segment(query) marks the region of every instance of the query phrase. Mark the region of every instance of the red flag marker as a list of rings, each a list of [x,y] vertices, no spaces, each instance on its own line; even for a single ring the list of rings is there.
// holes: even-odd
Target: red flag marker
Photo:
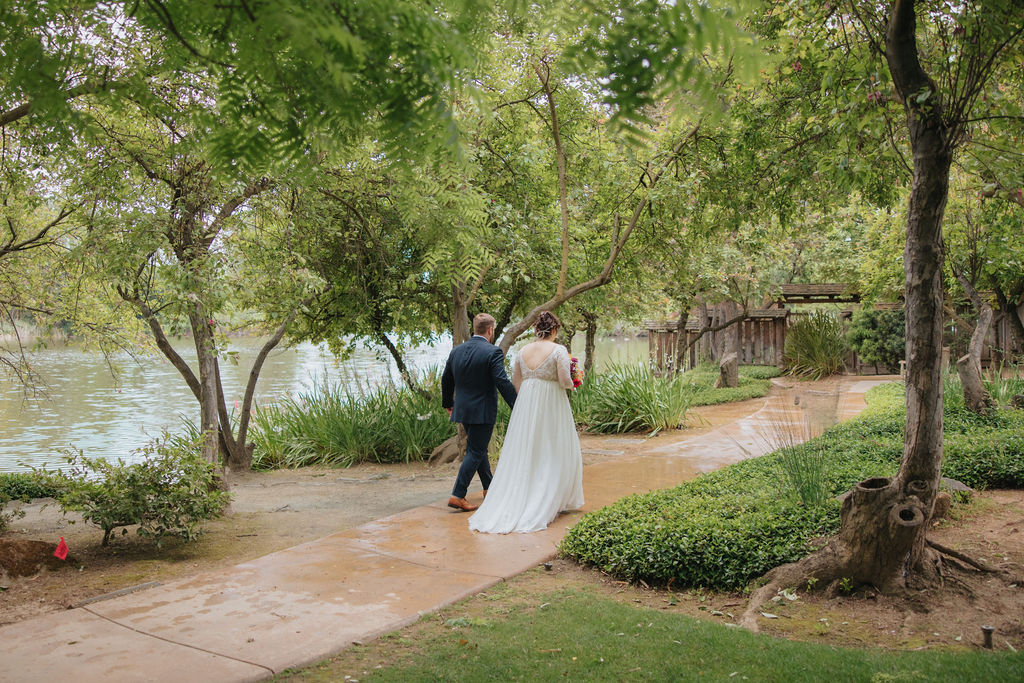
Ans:
[[[53,555],[61,560],[66,560],[68,553],[68,547],[63,537],[61,537],[60,541],[56,548]]]

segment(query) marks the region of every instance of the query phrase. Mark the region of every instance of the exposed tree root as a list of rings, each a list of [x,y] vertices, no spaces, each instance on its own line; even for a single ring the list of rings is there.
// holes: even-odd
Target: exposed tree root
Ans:
[[[979,560],[973,558],[960,552],[942,545],[930,539],[927,542],[928,546],[943,554],[956,559],[980,571],[994,573],[1001,573],[1001,570],[993,567]]]

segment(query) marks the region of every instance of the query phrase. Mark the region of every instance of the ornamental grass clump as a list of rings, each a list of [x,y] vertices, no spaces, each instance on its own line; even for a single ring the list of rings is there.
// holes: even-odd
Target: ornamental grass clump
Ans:
[[[419,378],[417,390],[387,382],[373,385],[359,380],[343,384],[323,384],[315,391],[296,397],[286,396],[274,404],[257,406],[252,420],[253,467],[259,469],[321,465],[347,467],[360,462],[406,462],[423,459],[438,445],[455,433],[455,428],[440,405],[439,380],[436,371]]]
[[[689,401],[686,384],[679,376],[658,378],[646,364],[631,365],[614,365],[595,377],[588,378],[573,394],[571,398],[576,421],[585,426],[588,431],[598,433],[617,433],[639,431],[655,433],[665,429],[675,429],[683,424]]]
[[[787,329],[784,356],[784,362],[790,374],[807,379],[817,379],[839,373],[843,370],[848,348],[842,325],[837,317],[825,311],[817,311],[795,322]]]
[[[735,388],[714,388],[719,371],[711,364],[703,364],[686,372],[668,377],[659,377],[646,365],[625,365],[617,364],[586,378],[580,386],[570,393],[570,402],[576,422],[588,431],[598,433],[653,432],[684,426],[687,411],[694,406],[709,405],[749,399],[766,395],[770,385],[769,379],[780,374],[777,368],[766,366],[744,366],[740,368],[740,386]]]

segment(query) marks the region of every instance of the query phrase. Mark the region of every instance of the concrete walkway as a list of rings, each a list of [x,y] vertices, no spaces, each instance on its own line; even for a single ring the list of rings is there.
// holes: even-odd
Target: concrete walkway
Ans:
[[[861,411],[866,390],[887,379],[846,378],[832,391],[774,388],[768,398],[714,411],[715,418],[701,429],[649,443],[611,437],[602,441],[599,452],[611,458],[584,468],[585,509],[560,516],[545,532],[499,536],[476,534],[467,530],[468,515],[452,512],[442,500],[221,571],[208,573],[0,628],[0,681],[245,681],[266,679],[287,668],[302,667],[329,657],[353,643],[366,641],[416,621],[420,616],[483,590],[554,557],[558,543],[583,512],[598,509],[628,494],[672,486],[705,471],[766,452],[773,445],[764,436],[784,419],[801,420],[800,403],[806,408],[822,397],[845,419]]]

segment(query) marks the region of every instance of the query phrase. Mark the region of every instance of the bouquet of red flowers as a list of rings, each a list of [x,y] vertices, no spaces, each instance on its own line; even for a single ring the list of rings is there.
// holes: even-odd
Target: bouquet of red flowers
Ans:
[[[582,368],[579,364],[577,357],[570,357],[570,374],[573,384],[573,388],[574,390],[581,385],[584,377],[584,373]]]

